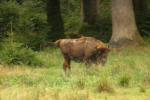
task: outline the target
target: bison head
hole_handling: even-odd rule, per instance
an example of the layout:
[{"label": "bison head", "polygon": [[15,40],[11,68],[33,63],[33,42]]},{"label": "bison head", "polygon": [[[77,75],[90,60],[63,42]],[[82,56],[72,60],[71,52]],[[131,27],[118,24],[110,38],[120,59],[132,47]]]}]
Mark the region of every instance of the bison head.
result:
[{"label": "bison head", "polygon": [[108,48],[99,48],[97,51],[96,57],[97,61],[96,59],[97,63],[101,63],[103,66],[105,64],[107,60],[107,56],[110,51],[110,49]]}]

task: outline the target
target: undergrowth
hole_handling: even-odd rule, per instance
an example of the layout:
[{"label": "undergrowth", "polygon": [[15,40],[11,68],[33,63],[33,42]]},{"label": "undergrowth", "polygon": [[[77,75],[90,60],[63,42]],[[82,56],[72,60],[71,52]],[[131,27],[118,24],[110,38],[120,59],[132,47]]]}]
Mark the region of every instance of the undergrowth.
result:
[{"label": "undergrowth", "polygon": [[3,64],[15,64],[13,65],[23,64],[28,65],[41,66],[42,64],[41,60],[37,57],[35,52],[29,48],[24,46],[22,43],[13,42],[7,41],[5,41],[5,43],[4,41],[2,45],[1,43],[0,52],[0,63]]}]

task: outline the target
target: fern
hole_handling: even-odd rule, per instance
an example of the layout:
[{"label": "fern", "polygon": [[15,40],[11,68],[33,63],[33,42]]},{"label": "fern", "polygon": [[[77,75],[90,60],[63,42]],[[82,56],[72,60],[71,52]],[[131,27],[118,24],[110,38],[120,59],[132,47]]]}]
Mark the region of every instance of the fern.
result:
[{"label": "fern", "polygon": [[145,37],[146,35],[146,37],[150,37],[150,13],[146,13],[144,18],[141,24],[138,25],[140,33],[141,33],[141,35]]}]

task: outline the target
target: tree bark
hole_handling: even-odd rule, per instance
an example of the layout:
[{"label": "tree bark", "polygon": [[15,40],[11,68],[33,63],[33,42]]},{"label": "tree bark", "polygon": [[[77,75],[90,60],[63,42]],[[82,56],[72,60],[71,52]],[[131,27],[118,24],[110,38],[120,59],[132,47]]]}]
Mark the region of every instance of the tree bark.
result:
[{"label": "tree bark", "polygon": [[50,31],[48,35],[49,39],[54,40],[61,38],[64,36],[64,25],[61,14],[60,7],[60,1],[58,0],[47,0],[47,20],[49,24],[51,30]]},{"label": "tree bark", "polygon": [[112,0],[112,36],[109,44],[111,48],[112,47],[116,47],[114,48],[121,47],[122,47],[126,45],[130,45],[137,44],[140,39],[141,41],[141,37],[139,33],[135,22],[135,18],[133,10],[133,5],[132,0]]},{"label": "tree bark", "polygon": [[99,0],[82,0],[81,3],[81,11],[82,15],[81,13],[82,19],[81,17],[82,23],[95,24],[96,20],[97,21],[99,9],[98,6]]}]

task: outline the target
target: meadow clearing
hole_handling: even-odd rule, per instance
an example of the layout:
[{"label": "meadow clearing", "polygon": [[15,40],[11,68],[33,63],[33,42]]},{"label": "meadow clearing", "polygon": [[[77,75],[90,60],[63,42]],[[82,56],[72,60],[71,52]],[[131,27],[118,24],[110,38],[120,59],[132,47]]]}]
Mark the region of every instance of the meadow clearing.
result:
[{"label": "meadow clearing", "polygon": [[33,66],[19,65],[0,65],[0,100],[150,100],[150,45],[145,46],[125,48],[121,50],[115,51],[110,52],[108,58],[107,62],[105,66],[97,65],[99,66],[93,65],[88,68],[82,63],[71,62],[71,66],[72,70],[65,75],[62,68],[63,58],[59,49],[57,48],[48,48],[43,51],[37,52],[38,57],[43,61],[44,65],[40,67]]}]

